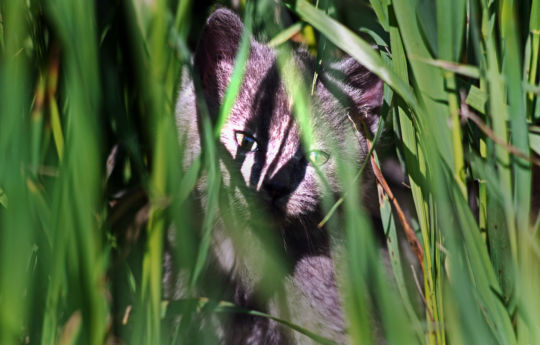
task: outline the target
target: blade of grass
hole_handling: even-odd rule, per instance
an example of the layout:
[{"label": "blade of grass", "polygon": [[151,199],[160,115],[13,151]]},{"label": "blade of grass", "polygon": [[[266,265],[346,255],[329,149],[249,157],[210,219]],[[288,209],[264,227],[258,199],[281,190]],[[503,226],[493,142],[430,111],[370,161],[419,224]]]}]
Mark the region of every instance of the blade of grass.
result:
[{"label": "blade of grass", "polygon": [[469,65],[461,64],[451,61],[443,60],[439,59],[433,60],[435,59],[426,59],[418,57],[412,56],[411,55],[411,59],[415,59],[440,68],[445,70],[451,72],[465,76],[471,78],[477,79],[481,76],[478,67]]},{"label": "blade of grass", "polygon": [[[510,142],[515,147],[528,155],[529,151],[527,116],[525,98],[523,90],[521,77],[522,73],[520,50],[518,39],[517,20],[515,12],[515,6],[513,0],[505,0],[503,3],[501,17],[502,36],[504,40],[504,56],[505,60],[504,69],[505,77],[508,93],[508,98],[510,109],[510,125],[512,133]],[[517,229],[520,231],[528,231],[529,227],[531,190],[531,168],[529,160],[513,156],[512,159],[514,202],[514,208],[516,211]]]},{"label": "blade of grass", "polygon": [[215,301],[205,297],[201,297],[196,299],[183,299],[169,303],[167,306],[167,312],[175,313],[175,310],[182,310],[185,304],[195,304],[198,312],[223,313],[229,314],[232,313],[238,313],[260,317],[271,319],[294,330],[304,335],[318,343],[324,345],[335,345],[336,343],[330,339],[328,339],[318,335],[314,332],[294,324],[284,319],[259,311],[240,307],[229,301]]},{"label": "blade of grass", "polygon": [[[517,253],[514,211],[512,205],[512,181],[510,155],[501,146],[495,146],[495,154],[498,170],[500,187],[505,199],[502,205],[488,203],[493,206],[488,208],[488,238],[496,271],[499,275],[505,297],[508,299],[511,294],[514,278],[511,258],[517,258],[513,254]],[[488,81],[489,99],[489,108],[494,134],[505,142],[508,142],[507,125],[508,116],[504,86],[499,70],[499,62],[496,50],[494,32],[489,30],[483,33],[486,47],[487,65],[486,77]],[[486,13],[484,22],[490,20]],[[484,7],[482,12],[487,13],[488,9]],[[505,211],[501,214],[501,207]]]},{"label": "blade of grass", "polygon": [[276,47],[284,43],[290,39],[301,31],[303,27],[303,23],[302,22],[298,22],[294,24],[285,29],[275,36],[268,42],[268,46],[272,47]]},{"label": "blade of grass", "polygon": [[[399,120],[401,127],[401,135],[404,146],[404,155],[409,175],[409,179],[414,200],[415,208],[419,218],[425,257],[424,266],[424,286],[426,298],[426,310],[428,315],[432,315],[433,322],[439,322],[439,314],[437,311],[437,304],[434,298],[436,294],[435,289],[434,271],[432,249],[430,245],[429,235],[430,213],[428,205],[428,195],[426,191],[427,187],[425,182],[427,177],[427,171],[423,157],[424,153],[422,147],[418,144],[416,129],[413,122],[408,114],[409,111],[403,102],[399,98],[396,103]],[[408,80],[408,65],[406,59],[404,48],[398,23],[394,22],[390,27],[391,46],[393,54],[393,63],[396,70],[404,80]],[[441,339],[441,336],[436,336],[430,322],[428,325],[429,334],[427,339],[429,344],[434,344],[436,338]]]},{"label": "blade of grass", "polygon": [[31,147],[31,165],[34,176],[37,175],[38,168],[39,164],[40,152],[41,136],[43,124],[43,110],[45,98],[45,78],[41,73],[38,78],[38,82],[36,87],[34,99],[34,106],[32,112],[31,118],[32,124],[32,133],[31,137],[32,142]]},{"label": "blade of grass", "polygon": [[[105,271],[106,256],[102,251],[101,234],[94,229],[99,228],[96,215],[102,207],[99,199],[103,169],[101,165],[99,138],[101,134],[98,128],[98,119],[94,114],[98,113],[100,102],[97,51],[97,36],[93,2],[74,3],[68,0],[60,0],[48,3],[47,10],[58,29],[65,59],[63,66],[65,73],[66,96],[70,101],[65,109],[66,127],[66,149],[61,167],[60,179],[56,186],[59,199],[52,224],[60,224],[59,236],[66,236],[67,240],[63,238],[65,253],[59,255],[62,260],[67,260],[68,272],[77,272],[77,274],[68,274],[68,289],[75,291],[80,291],[80,295],[71,293],[66,296],[67,303],[81,310],[83,318],[81,337],[88,344],[101,344],[105,336],[108,305],[105,298],[103,282]],[[73,212],[64,212],[72,207]],[[62,283],[56,283],[60,289]],[[60,271],[63,264],[59,263]]]},{"label": "blade of grass", "polygon": [[[384,233],[385,233],[388,252],[397,288],[401,298],[401,301],[408,316],[407,325],[413,330],[418,341],[423,338],[423,330],[420,322],[412,304],[412,301],[407,290],[404,276],[402,262],[406,262],[400,252],[400,238],[397,232],[396,225],[389,194],[385,193],[379,182],[378,186],[379,200],[379,206]],[[373,161],[376,166],[379,166],[378,160],[374,153]],[[422,260],[419,264],[422,266],[424,262]],[[402,342],[403,337],[400,337]]]},{"label": "blade of grass", "polygon": [[202,123],[203,133],[202,141],[205,152],[205,168],[207,169],[208,181],[207,194],[208,192],[208,199],[206,207],[206,214],[202,226],[202,236],[190,282],[190,289],[195,289],[198,280],[207,261],[208,253],[210,246],[212,232],[216,219],[218,215],[217,211],[219,208],[219,193],[221,182],[221,178],[218,171],[218,160],[213,133],[211,124],[208,116],[205,116]]},{"label": "blade of grass", "polygon": [[[244,30],[235,60],[235,65],[231,77],[231,81],[227,88],[215,127],[213,129],[207,112],[203,112],[202,121],[203,134],[202,139],[203,150],[205,153],[205,159],[204,164],[207,175],[207,190],[208,196],[206,208],[207,212],[202,225],[202,236],[190,282],[190,289],[195,289],[197,283],[207,261],[208,254],[212,237],[212,230],[218,215],[219,203],[219,194],[221,182],[221,177],[219,173],[217,148],[215,139],[220,137],[222,127],[225,123],[234,105],[244,78],[245,68],[250,51],[251,37],[251,17],[253,9],[250,1],[246,6]],[[201,101],[198,106],[203,106]]]},{"label": "blade of grass", "polygon": [[28,63],[23,54],[17,55],[23,44],[28,28],[25,22],[25,4],[19,1],[4,1],[2,11],[5,41],[0,68],[0,97],[1,101],[0,132],[0,186],[3,190],[4,198],[10,198],[5,208],[0,206],[0,289],[1,300],[0,325],[0,343],[8,345],[19,344],[24,335],[25,321],[30,310],[29,299],[23,294],[33,282],[30,277],[31,269],[27,263],[31,256],[35,224],[27,212],[29,201],[25,177],[30,158],[30,151],[26,140],[28,131],[27,117],[23,116],[31,99]]},{"label": "blade of grass", "polygon": [[[535,85],[537,76],[540,50],[540,19],[540,0],[533,0],[531,5],[529,27],[529,35],[531,44],[529,61],[530,59],[530,66],[523,66],[528,69],[528,75],[525,72],[525,80],[528,76],[528,81],[531,85]],[[530,91],[527,96],[529,112],[529,119],[532,120],[534,114],[532,110],[534,105],[534,95]]]},{"label": "blade of grass", "polygon": [[[451,61],[455,61],[459,59],[461,51],[465,19],[465,14],[466,0],[460,0],[451,2],[439,0],[436,7],[437,19],[438,48],[439,58]],[[444,77],[447,94],[450,115],[453,150],[455,176],[460,186],[463,195],[467,198],[466,176],[462,140],[459,112],[460,104],[455,75],[452,73],[445,73]]]},{"label": "blade of grass", "polygon": [[387,5],[386,1],[376,0],[370,0],[370,3],[379,21],[385,30],[388,31],[389,25],[387,9],[385,8]]},{"label": "blade of grass", "polygon": [[169,31],[167,27],[166,19],[169,14],[166,0],[158,0],[148,5],[152,18],[145,42],[150,49],[149,59],[150,63],[150,75],[147,81],[149,86],[150,127],[154,131],[150,133],[153,143],[152,170],[149,183],[150,203],[151,205],[147,227],[147,249],[143,257],[142,270],[142,282],[140,299],[144,313],[138,315],[142,318],[144,330],[142,339],[137,339],[145,343],[158,344],[161,340],[161,327],[160,318],[162,286],[161,288],[163,244],[166,226],[164,218],[164,209],[166,204],[168,183],[167,149],[175,135],[172,116],[172,104],[167,103],[167,94],[172,91],[166,88],[168,57],[166,46]]}]

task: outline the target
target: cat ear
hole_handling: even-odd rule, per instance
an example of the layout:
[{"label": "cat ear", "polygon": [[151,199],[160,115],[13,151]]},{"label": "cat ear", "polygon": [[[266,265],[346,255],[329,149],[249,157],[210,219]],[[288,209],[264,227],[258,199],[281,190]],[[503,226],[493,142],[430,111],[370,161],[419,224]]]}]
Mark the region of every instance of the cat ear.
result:
[{"label": "cat ear", "polygon": [[195,70],[198,74],[201,81],[202,87],[205,92],[211,108],[217,106],[227,85],[233,67],[236,54],[241,38],[243,30],[243,25],[239,17],[231,11],[226,9],[218,9],[209,17],[204,28],[195,54],[194,61]]},{"label": "cat ear", "polygon": [[361,116],[368,126],[373,134],[377,128],[380,112],[383,102],[384,83],[373,73],[359,63],[354,59],[349,57],[340,62],[339,70],[343,75],[346,95],[357,114]]}]

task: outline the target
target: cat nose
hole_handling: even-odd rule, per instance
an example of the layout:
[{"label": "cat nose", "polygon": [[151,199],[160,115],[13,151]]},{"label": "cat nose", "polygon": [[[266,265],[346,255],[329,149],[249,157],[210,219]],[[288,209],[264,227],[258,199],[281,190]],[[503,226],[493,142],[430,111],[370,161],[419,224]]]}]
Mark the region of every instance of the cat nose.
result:
[{"label": "cat nose", "polygon": [[273,201],[281,198],[291,193],[292,189],[291,190],[290,184],[285,178],[277,179],[275,178],[269,181],[265,181],[263,184],[263,190]]}]

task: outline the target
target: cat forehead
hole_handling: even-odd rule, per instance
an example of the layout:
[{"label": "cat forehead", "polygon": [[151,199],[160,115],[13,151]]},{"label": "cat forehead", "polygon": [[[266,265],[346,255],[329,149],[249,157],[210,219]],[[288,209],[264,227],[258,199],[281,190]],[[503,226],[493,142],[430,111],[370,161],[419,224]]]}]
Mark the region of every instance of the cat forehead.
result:
[{"label": "cat forehead", "polygon": [[[288,94],[280,73],[280,69],[276,60],[276,52],[270,48],[257,42],[253,42],[249,58],[246,64],[244,78],[233,110],[229,117],[229,122],[234,128],[247,131],[260,136],[264,140],[269,140],[274,136],[281,136],[286,133],[289,138],[296,140],[299,136],[299,131],[294,112],[294,104],[296,100]],[[337,115],[342,110],[338,103],[321,83],[317,83],[313,94],[309,93],[310,87],[309,82],[314,74],[310,73],[309,58],[306,54],[292,56],[293,62],[301,80],[293,80],[297,87],[301,87],[308,92],[309,114],[313,125],[336,128],[341,125],[334,120],[339,119]]]},{"label": "cat forehead", "polygon": [[242,128],[254,133],[268,132],[279,133],[286,130],[296,132],[296,126],[292,109],[291,99],[288,96],[280,80],[274,76],[269,76],[269,78],[255,82],[252,80],[247,81],[239,93],[235,106],[230,114],[229,121],[238,128]]}]

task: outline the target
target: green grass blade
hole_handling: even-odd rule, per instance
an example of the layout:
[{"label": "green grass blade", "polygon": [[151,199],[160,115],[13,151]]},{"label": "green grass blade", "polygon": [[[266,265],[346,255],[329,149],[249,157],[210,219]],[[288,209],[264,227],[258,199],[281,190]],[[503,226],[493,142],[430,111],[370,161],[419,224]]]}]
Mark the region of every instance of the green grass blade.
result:
[{"label": "green grass blade", "polygon": [[[525,98],[522,85],[522,73],[520,48],[518,40],[517,21],[514,1],[508,0],[504,0],[501,15],[501,25],[503,32],[505,60],[504,68],[505,78],[507,84],[509,107],[510,105],[510,125],[512,133],[510,143],[523,152],[529,152],[527,116]],[[514,207],[516,211],[517,228],[526,232],[529,228],[531,189],[531,171],[530,162],[525,159],[513,156],[512,159],[514,195]]]},{"label": "green grass blade", "polygon": [[1,306],[0,319],[0,343],[8,345],[19,344],[24,335],[22,327],[30,311],[29,299],[24,297],[24,292],[34,282],[31,278],[32,267],[27,264],[31,258],[35,224],[32,217],[28,216],[27,208],[30,203],[26,182],[30,160],[28,143],[26,141],[28,128],[27,117],[23,115],[31,96],[31,85],[27,62],[24,56],[17,53],[22,49],[27,29],[25,22],[24,4],[19,1],[8,1],[3,3],[2,11],[5,42],[0,68],[0,113],[0,186],[3,190],[3,200],[9,199],[0,209],[0,302]]},{"label": "green grass blade", "polygon": [[[512,204],[512,184],[510,155],[503,147],[496,146],[495,153],[499,178],[500,189],[505,197],[501,205],[494,205],[488,209],[488,240],[492,249],[495,268],[498,273],[505,296],[509,299],[514,279],[511,258],[516,258],[513,254],[517,254],[516,233],[514,218],[514,210]],[[506,106],[504,85],[499,70],[499,61],[497,55],[493,31],[487,31],[485,38],[487,65],[486,77],[488,81],[489,103],[489,109],[491,116],[491,121],[495,135],[508,143],[508,110]],[[485,14],[488,8],[483,8]]]},{"label": "green grass blade", "polygon": [[[540,51],[540,0],[533,0],[531,6],[529,28],[529,37],[531,41],[530,55],[529,57],[530,65],[525,65],[526,70],[528,70],[528,76],[525,72],[525,78],[528,79],[531,85],[536,85],[538,66]],[[534,114],[534,96],[530,91],[527,96],[528,105],[530,110],[529,113],[529,119],[535,119]]]},{"label": "green grass blade", "polygon": [[[99,227],[96,216],[102,206],[99,198],[102,173],[99,138],[101,134],[98,128],[96,114],[100,105],[97,54],[97,39],[94,18],[94,2],[75,3],[68,1],[52,1],[47,4],[47,10],[58,29],[65,58],[63,66],[67,97],[70,101],[62,111],[65,119],[66,135],[66,143],[59,181],[55,186],[57,194],[56,206],[52,222],[56,227],[55,236],[61,240],[55,243],[59,248],[59,259],[54,274],[57,281],[51,282],[49,299],[52,303],[52,313],[62,311],[63,300],[62,289],[67,288],[70,292],[65,297],[65,303],[75,309],[79,309],[83,318],[81,337],[88,344],[100,344],[105,336],[107,312],[108,307],[104,297],[104,290],[101,283],[104,278],[106,258],[102,250],[101,235],[95,230]],[[67,261],[67,281],[60,280]],[[54,314],[50,319],[50,327],[56,327]],[[72,208],[74,212],[59,212]],[[80,295],[73,292],[80,291]]]},{"label": "green grass blade", "polygon": [[285,29],[277,35],[272,38],[267,44],[271,47],[276,47],[282,44],[287,41],[292,37],[297,34],[301,31],[303,27],[303,23],[299,22],[298,22]]}]

